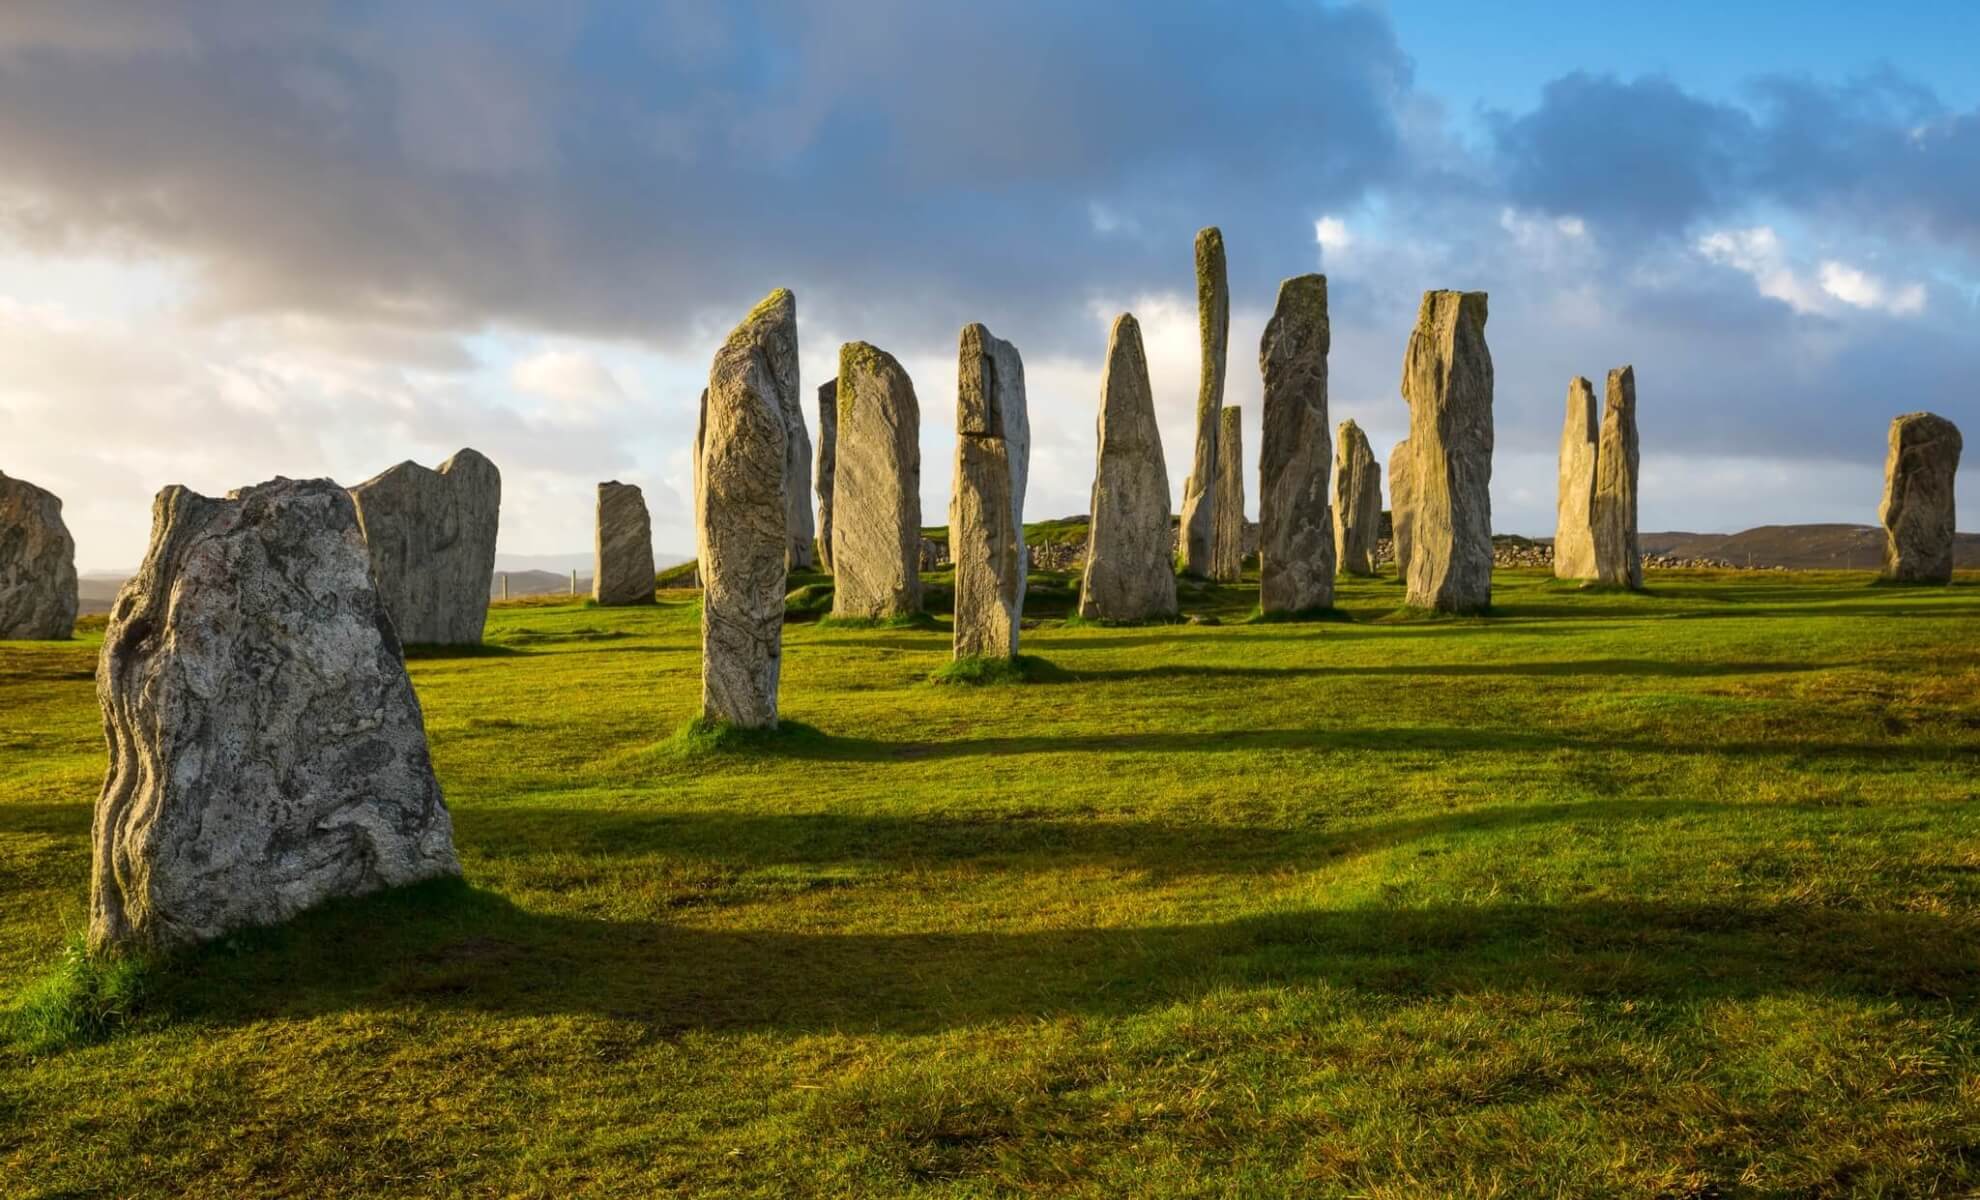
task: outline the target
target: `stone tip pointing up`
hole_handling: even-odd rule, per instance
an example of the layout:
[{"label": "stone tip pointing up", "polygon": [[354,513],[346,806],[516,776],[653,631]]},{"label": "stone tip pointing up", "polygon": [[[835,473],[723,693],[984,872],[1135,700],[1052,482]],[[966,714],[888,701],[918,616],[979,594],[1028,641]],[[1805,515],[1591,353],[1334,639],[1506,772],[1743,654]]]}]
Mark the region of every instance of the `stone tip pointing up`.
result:
[{"label": "stone tip pointing up", "polygon": [[1343,421],[1337,429],[1334,510],[1334,523],[1338,568],[1343,573],[1362,576],[1374,576],[1380,525],[1381,499],[1380,468],[1366,437],[1352,419]]},{"label": "stone tip pointing up", "polygon": [[1097,428],[1097,462],[1090,509],[1089,537],[1079,610],[1084,618],[1118,621],[1168,620],[1177,614],[1169,485],[1139,325],[1131,314],[1121,314],[1111,327]]},{"label": "stone tip pointing up", "polygon": [[1241,578],[1244,553],[1244,526],[1245,492],[1243,470],[1242,413],[1239,407],[1226,405],[1221,411],[1218,438],[1219,453],[1213,553],[1213,578],[1220,582],[1236,582]]},{"label": "stone tip pointing up", "polygon": [[907,372],[892,355],[864,342],[844,343],[839,358],[837,440],[833,523],[834,617],[885,619],[910,615],[921,611],[919,402]]},{"label": "stone tip pointing up", "polygon": [[640,487],[609,480],[597,486],[593,596],[595,603],[609,606],[653,603],[655,576],[649,513]]},{"label": "stone tip pointing up", "polygon": [[1597,450],[1591,525],[1598,583],[1640,590],[1643,583],[1637,521],[1639,456],[1633,367],[1626,366],[1609,372],[1606,383],[1606,401]]},{"label": "stone tip pointing up", "polygon": [[959,349],[957,441],[949,519],[955,593],[953,647],[954,657],[1011,657],[1017,654],[1027,571],[1023,526],[1023,506],[1028,474],[1029,428],[1021,358],[1014,346],[993,336],[982,324],[971,324],[962,331]]},{"label": "stone tip pointing up", "polygon": [[79,601],[73,541],[62,517],[62,501],[51,492],[0,472],[0,639],[68,639],[72,634]]},{"label": "stone tip pointing up", "polygon": [[1413,607],[1463,613],[1484,611],[1490,607],[1492,562],[1490,485],[1494,436],[1492,415],[1493,369],[1484,334],[1488,313],[1487,295],[1481,292],[1431,291],[1424,294],[1405,357],[1401,390],[1411,410],[1413,533],[1407,601]]},{"label": "stone tip pointing up", "polygon": [[1554,544],[1554,572],[1557,578],[1571,580],[1593,580],[1597,575],[1592,527],[1600,421],[1597,397],[1589,379],[1576,376],[1569,384],[1559,455],[1557,507],[1557,527]]},{"label": "stone tip pointing up", "polygon": [[817,401],[820,433],[817,451],[816,485],[818,501],[817,538],[820,567],[829,574],[833,569],[831,534],[835,486],[836,462],[837,400],[838,382],[836,377],[819,386],[817,393]]},{"label": "stone tip pointing up", "polygon": [[1947,583],[1952,579],[1956,522],[1955,479],[1963,444],[1960,432],[1951,421],[1931,413],[1919,412],[1896,417],[1890,425],[1884,495],[1878,515],[1887,534],[1883,578],[1904,582]]},{"label": "stone tip pointing up", "polygon": [[1229,320],[1229,294],[1224,242],[1220,229],[1211,226],[1199,231],[1194,244],[1201,356],[1194,456],[1191,473],[1186,480],[1181,512],[1181,566],[1186,573],[1200,577],[1211,576],[1215,529],[1215,487],[1218,476],[1220,416],[1226,382]]},{"label": "stone tip pointing up", "polygon": [[713,359],[698,440],[697,554],[703,590],[703,716],[746,728],[776,727],[787,556],[789,545],[786,456],[788,432],[781,396],[796,383],[795,307],[788,291],[780,289],[756,307],[728,337]]},{"label": "stone tip pointing up", "polygon": [[1327,361],[1331,338],[1326,277],[1313,273],[1286,280],[1281,285],[1274,312],[1261,339],[1260,360],[1263,383],[1260,470],[1260,609],[1266,613],[1298,613],[1333,606],[1335,549],[1329,494],[1331,439],[1328,422]]}]

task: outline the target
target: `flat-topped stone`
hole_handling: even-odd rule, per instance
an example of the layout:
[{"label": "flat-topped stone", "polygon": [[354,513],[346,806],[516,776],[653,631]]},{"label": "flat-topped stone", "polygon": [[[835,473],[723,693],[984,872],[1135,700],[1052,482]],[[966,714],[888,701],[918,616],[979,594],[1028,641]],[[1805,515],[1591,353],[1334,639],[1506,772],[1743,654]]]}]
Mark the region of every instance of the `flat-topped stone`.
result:
[{"label": "flat-topped stone", "polygon": [[652,603],[654,599],[655,571],[649,513],[639,486],[609,480],[597,486],[593,596],[595,603],[614,606]]},{"label": "flat-topped stone", "polygon": [[1331,441],[1328,420],[1328,356],[1331,336],[1325,276],[1311,273],[1283,281],[1274,310],[1261,340],[1260,361],[1263,382],[1260,475],[1260,610],[1265,613],[1296,613],[1332,607],[1334,591],[1335,544],[1329,496]]},{"label": "flat-topped stone", "polygon": [[1030,438],[1022,362],[1015,346],[993,336],[982,324],[970,324],[961,332],[958,368],[957,442],[949,520],[949,550],[954,569],[954,657],[1010,657],[1018,653],[1028,559],[1024,540],[1023,509],[1027,481]]},{"label": "flat-topped stone", "polygon": [[78,607],[78,587],[74,561],[74,543],[62,516],[62,501],[52,493],[29,482],[0,474],[0,640],[63,639],[71,637]]}]

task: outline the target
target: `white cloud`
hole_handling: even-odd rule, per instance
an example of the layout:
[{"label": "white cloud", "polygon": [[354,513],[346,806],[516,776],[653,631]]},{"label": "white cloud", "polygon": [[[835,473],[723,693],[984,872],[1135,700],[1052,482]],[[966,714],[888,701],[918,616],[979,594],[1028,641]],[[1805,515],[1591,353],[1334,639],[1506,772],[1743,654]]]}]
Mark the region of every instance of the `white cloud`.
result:
[{"label": "white cloud", "polygon": [[1895,286],[1862,270],[1834,260],[1828,260],[1820,263],[1819,276],[1823,292],[1856,308],[1886,311],[1895,315],[1909,315],[1923,312],[1926,296],[1924,285],[1917,283]]},{"label": "white cloud", "polygon": [[509,371],[510,384],[520,392],[574,409],[591,410],[614,407],[626,399],[625,390],[610,370],[596,358],[583,351],[565,348],[556,348],[539,351],[517,361]]},{"label": "white cloud", "polygon": [[1325,216],[1315,222],[1315,239],[1325,254],[1337,254],[1345,251],[1354,244],[1354,237],[1343,220],[1335,216]]},{"label": "white cloud", "polygon": [[1922,313],[1927,302],[1923,283],[1895,284],[1838,260],[1822,260],[1812,274],[1796,268],[1781,236],[1768,225],[1744,229],[1716,231],[1699,238],[1695,249],[1709,261],[1734,268],[1752,277],[1760,294],[1788,303],[1797,313],[1835,315],[1840,303],[1856,309],[1906,316]]}]

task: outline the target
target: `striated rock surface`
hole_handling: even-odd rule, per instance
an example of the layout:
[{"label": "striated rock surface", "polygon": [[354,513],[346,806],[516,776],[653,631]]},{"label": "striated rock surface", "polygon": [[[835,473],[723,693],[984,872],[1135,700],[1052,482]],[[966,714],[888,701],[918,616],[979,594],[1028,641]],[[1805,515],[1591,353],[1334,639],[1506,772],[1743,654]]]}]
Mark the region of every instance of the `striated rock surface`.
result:
[{"label": "striated rock surface", "polygon": [[833,522],[834,616],[841,618],[893,618],[921,611],[919,564],[921,535],[919,423],[918,401],[909,375],[891,355],[862,341],[841,346],[838,382],[838,421]]},{"label": "striated rock surface", "polygon": [[1951,581],[1955,527],[1955,478],[1963,446],[1961,434],[1951,421],[1931,413],[1919,412],[1895,417],[1890,428],[1885,474],[1885,491],[1878,515],[1887,535],[1883,576],[1893,581],[1943,583]]},{"label": "striated rock surface", "polygon": [[1023,530],[1023,507],[1027,481],[1030,438],[1022,362],[1015,346],[993,336],[981,323],[965,326],[960,339],[957,444],[949,519],[949,548],[954,567],[954,657],[1011,657],[1017,653],[1028,563]]},{"label": "striated rock surface", "polygon": [[158,494],[147,561],[120,593],[108,623],[96,678],[110,761],[94,817],[90,941],[97,948],[163,949],[208,940],[238,928],[275,923],[327,900],[459,873],[449,815],[429,760],[420,706],[403,666],[400,643],[382,602],[350,495],[330,480],[276,480],[214,500],[175,486]]},{"label": "striated rock surface", "polygon": [[1218,436],[1218,467],[1211,578],[1221,582],[1235,582],[1240,579],[1245,551],[1244,488],[1241,411],[1236,405],[1222,408]]},{"label": "striated rock surface", "polygon": [[593,597],[599,605],[648,604],[654,601],[655,573],[649,513],[640,487],[615,481],[602,482],[597,487]]},{"label": "striated rock surface", "polygon": [[1201,356],[1193,467],[1185,483],[1180,522],[1181,568],[1192,576],[1209,577],[1213,574],[1216,486],[1219,477],[1221,413],[1227,371],[1229,295],[1224,244],[1220,229],[1209,227],[1199,231],[1194,244]]},{"label": "striated rock surface", "polygon": [[1405,357],[1401,391],[1411,410],[1410,442],[1413,452],[1411,484],[1413,523],[1407,601],[1410,606],[1449,612],[1478,612],[1490,607],[1493,554],[1490,524],[1490,483],[1494,437],[1492,412],[1493,369],[1484,334],[1488,304],[1485,292],[1430,291],[1424,294]]},{"label": "striated rock surface", "polygon": [[1403,440],[1394,445],[1389,460],[1389,477],[1392,550],[1400,581],[1407,582],[1409,560],[1413,546],[1413,524],[1412,453],[1408,440]]},{"label": "striated rock surface", "polygon": [[453,645],[481,643],[484,628],[498,534],[501,491],[500,472],[487,458],[471,448],[459,451],[436,471],[406,461],[350,489],[382,599],[402,642],[409,644]]},{"label": "striated rock surface", "polygon": [[1139,326],[1132,314],[1121,314],[1111,327],[1097,428],[1097,458],[1079,613],[1086,618],[1117,621],[1162,620],[1178,614],[1170,517],[1171,495]]},{"label": "striated rock surface", "polygon": [[729,335],[713,360],[697,444],[697,553],[702,589],[703,717],[747,728],[776,727],[789,533],[786,460],[787,426],[780,397],[786,356],[796,357],[795,311],[788,290],[778,289],[752,310]]},{"label": "striated rock surface", "polygon": [[835,378],[818,387],[817,398],[820,431],[817,452],[816,488],[818,501],[817,536],[818,558],[821,569],[830,573],[833,569],[831,535],[836,465],[837,397],[838,382]]},{"label": "striated rock surface", "polygon": [[71,637],[79,601],[73,541],[62,517],[62,502],[54,494],[31,483],[0,474],[0,639],[65,639]]},{"label": "striated rock surface", "polygon": [[1597,399],[1591,381],[1577,376],[1569,384],[1559,456],[1556,533],[1553,550],[1553,565],[1557,579],[1594,580],[1597,575],[1593,520],[1597,457],[1601,430]]},{"label": "striated rock surface", "polygon": [[787,555],[787,570],[811,570],[818,565],[814,520],[811,507],[812,477],[812,450],[805,420],[800,390],[794,295],[785,288],[773,294],[773,305],[789,312],[787,321],[781,314],[771,327],[775,332],[767,349],[777,381],[778,398],[786,426],[785,484],[787,503],[789,548]]},{"label": "striated rock surface", "polygon": [[1352,419],[1342,422],[1337,430],[1334,509],[1334,524],[1338,570],[1343,573],[1364,576],[1375,575],[1375,550],[1380,531],[1381,505],[1380,467],[1365,434]]},{"label": "striated rock surface", "polygon": [[1335,545],[1328,488],[1331,463],[1331,442],[1328,423],[1327,358],[1331,339],[1325,276],[1314,274],[1287,279],[1280,288],[1275,309],[1261,340],[1260,363],[1264,379],[1260,473],[1260,610],[1265,613],[1294,613],[1329,607],[1333,604]]},{"label": "striated rock surface", "polygon": [[1632,588],[1642,587],[1642,565],[1638,537],[1638,488],[1639,454],[1633,367],[1627,366],[1609,372],[1606,383],[1606,401],[1599,438],[1592,508],[1591,529],[1595,562],[1595,579],[1602,584]]}]

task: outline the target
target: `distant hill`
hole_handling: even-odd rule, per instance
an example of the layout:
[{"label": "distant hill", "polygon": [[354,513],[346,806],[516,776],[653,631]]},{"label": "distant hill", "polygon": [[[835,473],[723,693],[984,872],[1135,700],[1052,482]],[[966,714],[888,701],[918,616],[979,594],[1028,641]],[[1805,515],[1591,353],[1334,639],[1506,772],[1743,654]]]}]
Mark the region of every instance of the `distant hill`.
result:
[{"label": "distant hill", "polygon": [[[1681,532],[1648,532],[1638,535],[1643,553],[1719,558],[1743,567],[1803,569],[1877,569],[1881,564],[1885,538],[1881,527],[1847,524],[1765,525],[1732,534]],[[1963,568],[1980,568],[1980,533],[1959,533],[1955,542],[1955,566]]]}]

